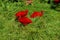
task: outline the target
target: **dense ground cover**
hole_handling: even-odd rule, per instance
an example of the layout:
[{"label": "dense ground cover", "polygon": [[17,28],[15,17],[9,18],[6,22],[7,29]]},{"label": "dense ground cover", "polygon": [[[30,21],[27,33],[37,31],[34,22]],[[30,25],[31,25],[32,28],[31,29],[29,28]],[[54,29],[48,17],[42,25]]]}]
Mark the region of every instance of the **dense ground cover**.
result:
[{"label": "dense ground cover", "polygon": [[[24,3],[20,2],[13,2],[15,3],[11,2],[7,2],[3,1],[3,2],[0,0],[0,40],[60,40],[60,12],[59,12],[55,10],[50,8],[51,5],[46,3],[39,3],[38,1],[34,1],[33,4],[34,5],[30,5],[26,6]],[[16,11],[17,12],[21,10],[23,10],[28,9],[29,11],[29,12],[27,16],[30,17],[30,15],[33,13],[31,12],[43,10],[45,11],[43,16],[41,17],[35,18],[33,19],[31,18],[33,22],[33,23],[26,26],[22,26],[21,23],[20,23],[16,21],[15,20],[16,16],[15,18]]]}]

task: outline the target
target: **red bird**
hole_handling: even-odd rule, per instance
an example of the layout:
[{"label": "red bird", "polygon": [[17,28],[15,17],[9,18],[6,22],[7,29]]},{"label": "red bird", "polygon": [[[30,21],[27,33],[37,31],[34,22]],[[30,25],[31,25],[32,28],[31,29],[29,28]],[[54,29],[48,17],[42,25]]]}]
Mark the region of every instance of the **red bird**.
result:
[{"label": "red bird", "polygon": [[43,11],[39,12],[35,11],[36,12],[32,12],[34,13],[29,17],[34,18],[39,16],[43,16]]},{"label": "red bird", "polygon": [[24,25],[26,25],[32,23],[32,22],[29,18],[25,17],[21,17],[23,18],[18,18],[18,21]]},{"label": "red bird", "polygon": [[27,15],[28,11],[29,10],[23,10],[25,11],[20,11],[15,14],[17,18],[19,17],[23,17]]}]

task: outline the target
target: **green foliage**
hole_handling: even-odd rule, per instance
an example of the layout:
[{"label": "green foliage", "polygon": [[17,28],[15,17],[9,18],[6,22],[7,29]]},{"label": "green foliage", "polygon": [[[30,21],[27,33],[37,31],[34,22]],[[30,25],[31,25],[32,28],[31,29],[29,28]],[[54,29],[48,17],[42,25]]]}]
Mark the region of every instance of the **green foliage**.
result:
[{"label": "green foliage", "polygon": [[[6,0],[3,2],[1,1],[3,0],[0,0],[0,40],[60,40],[60,12],[59,12],[55,10],[50,9],[50,6],[52,5],[45,3],[38,3],[39,0],[38,1],[34,1],[33,4],[34,5],[30,5],[26,6],[23,2],[16,2],[18,3],[14,2],[15,3],[9,2],[5,2]],[[27,15],[30,19],[30,15],[35,11],[39,11],[44,10],[44,15],[42,17],[34,18],[35,19],[31,18],[31,20],[34,22],[32,24],[28,24],[27,26],[20,25],[22,24],[16,21],[15,20],[16,16],[15,18],[16,11],[17,12],[21,10],[25,10],[26,9],[30,10],[29,11],[28,15]],[[57,8],[58,10],[60,7],[59,5]]]}]

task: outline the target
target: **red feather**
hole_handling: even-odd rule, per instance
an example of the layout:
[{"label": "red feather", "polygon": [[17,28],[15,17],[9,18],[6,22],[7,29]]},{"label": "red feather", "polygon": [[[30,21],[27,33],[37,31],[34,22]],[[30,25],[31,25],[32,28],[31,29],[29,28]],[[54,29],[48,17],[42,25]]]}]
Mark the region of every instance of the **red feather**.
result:
[{"label": "red feather", "polygon": [[18,18],[18,21],[24,25],[26,25],[32,23],[32,22],[29,18],[25,17],[21,17],[23,18]]},{"label": "red feather", "polygon": [[23,17],[27,15],[28,11],[29,10],[24,10],[26,11],[20,11],[16,13],[16,17]]},{"label": "red feather", "polygon": [[33,18],[40,16],[40,17],[43,16],[43,11],[39,12],[36,11],[34,12],[33,13],[30,17]]}]

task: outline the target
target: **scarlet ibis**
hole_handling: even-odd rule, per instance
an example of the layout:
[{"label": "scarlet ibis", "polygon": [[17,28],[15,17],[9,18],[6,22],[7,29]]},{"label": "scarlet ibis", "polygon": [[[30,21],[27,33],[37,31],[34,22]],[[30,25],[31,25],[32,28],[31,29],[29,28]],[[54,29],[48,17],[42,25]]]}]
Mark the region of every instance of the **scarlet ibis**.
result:
[{"label": "scarlet ibis", "polygon": [[15,14],[17,18],[19,17],[23,17],[27,15],[28,11],[29,10],[25,10],[23,11],[19,11]]},{"label": "scarlet ibis", "polygon": [[30,17],[33,18],[40,16],[40,17],[43,16],[43,11],[38,12],[36,11],[34,12],[33,13]]},{"label": "scarlet ibis", "polygon": [[21,17],[23,18],[18,18],[18,21],[24,25],[26,25],[32,23],[32,20],[27,17]]}]

